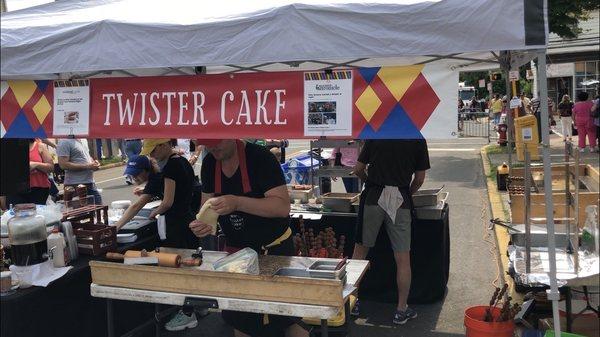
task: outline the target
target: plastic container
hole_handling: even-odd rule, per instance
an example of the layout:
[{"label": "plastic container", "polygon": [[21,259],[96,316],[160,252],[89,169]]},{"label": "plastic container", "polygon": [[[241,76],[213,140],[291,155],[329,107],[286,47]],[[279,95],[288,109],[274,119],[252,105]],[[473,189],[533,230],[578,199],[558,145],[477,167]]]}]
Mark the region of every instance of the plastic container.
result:
[{"label": "plastic container", "polygon": [[244,248],[244,249],[220,259],[214,263],[214,268],[216,271],[220,271],[238,273],[245,273],[249,274],[258,275],[259,273],[258,255],[257,252],[250,248]]},{"label": "plastic container", "polygon": [[[515,326],[514,321],[500,322],[485,322],[484,319],[487,306],[474,306],[476,307],[471,307],[465,310],[464,319],[464,323],[466,330],[466,337],[513,337],[514,335]],[[492,316],[495,317],[499,316],[500,312],[500,308],[492,308]]]},{"label": "plastic container", "polygon": [[78,249],[76,237],[73,230],[71,222],[67,221],[61,223],[61,231],[63,232],[65,239],[69,252],[70,260],[72,261],[78,259]]},{"label": "plastic container", "polygon": [[63,234],[55,227],[52,232],[48,237],[47,241],[48,249],[51,253],[53,264],[55,268],[64,267],[69,261],[69,254],[65,239]]},{"label": "plastic container", "polygon": [[41,263],[48,259],[47,248],[47,239],[46,222],[44,217],[36,213],[36,208],[35,204],[19,204],[14,207],[15,216],[8,221],[8,225],[9,239],[11,247],[11,258],[14,265],[19,266],[26,266]]}]

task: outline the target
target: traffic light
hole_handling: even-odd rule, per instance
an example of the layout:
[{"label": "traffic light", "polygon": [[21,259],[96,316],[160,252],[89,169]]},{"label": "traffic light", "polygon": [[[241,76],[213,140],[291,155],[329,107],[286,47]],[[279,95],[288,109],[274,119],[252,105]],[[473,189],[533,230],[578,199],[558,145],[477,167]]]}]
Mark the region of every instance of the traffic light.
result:
[{"label": "traffic light", "polygon": [[492,73],[491,76],[490,75],[492,81],[498,81],[502,79],[502,74],[500,73]]}]

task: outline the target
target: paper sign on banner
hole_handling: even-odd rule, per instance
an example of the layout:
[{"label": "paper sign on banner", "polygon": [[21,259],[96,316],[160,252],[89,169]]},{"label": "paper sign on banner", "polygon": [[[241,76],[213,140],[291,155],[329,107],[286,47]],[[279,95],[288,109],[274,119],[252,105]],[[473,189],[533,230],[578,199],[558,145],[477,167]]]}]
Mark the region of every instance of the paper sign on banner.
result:
[{"label": "paper sign on banner", "polygon": [[87,136],[89,133],[90,97],[90,91],[89,80],[58,80],[54,82],[53,123],[53,135],[58,136]]},{"label": "paper sign on banner", "polygon": [[531,69],[527,69],[526,74],[526,79],[529,80],[533,80],[533,73]]},{"label": "paper sign on banner", "polygon": [[522,140],[525,141],[530,141],[533,139],[532,136],[532,128],[523,128],[522,131]]},{"label": "paper sign on banner", "polygon": [[481,79],[477,82],[479,82],[479,88],[483,88],[486,87],[486,84],[484,79]]},{"label": "paper sign on banner", "polygon": [[519,108],[521,107],[522,103],[520,99],[521,98],[515,97],[510,100],[510,106],[509,104],[510,109],[514,109]]},{"label": "paper sign on banner", "polygon": [[348,70],[343,71],[325,72],[308,72],[304,74],[304,136],[352,136],[352,72]]},{"label": "paper sign on banner", "polygon": [[518,81],[520,77],[519,72],[518,70],[514,71],[509,71],[509,80],[512,81]]}]

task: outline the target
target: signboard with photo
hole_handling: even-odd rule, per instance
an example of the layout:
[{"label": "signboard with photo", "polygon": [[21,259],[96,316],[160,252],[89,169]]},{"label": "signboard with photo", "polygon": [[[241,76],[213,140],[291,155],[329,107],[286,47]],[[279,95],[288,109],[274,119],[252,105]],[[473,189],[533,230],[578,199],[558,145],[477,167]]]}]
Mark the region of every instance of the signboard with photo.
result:
[{"label": "signboard with photo", "polygon": [[324,72],[310,72],[304,74],[304,136],[352,136],[352,73],[349,69],[344,71]]},{"label": "signboard with photo", "polygon": [[68,80],[64,81],[54,81],[54,102],[53,106],[54,110],[53,121],[53,135],[58,136],[87,136],[89,133],[90,91],[89,80]]}]

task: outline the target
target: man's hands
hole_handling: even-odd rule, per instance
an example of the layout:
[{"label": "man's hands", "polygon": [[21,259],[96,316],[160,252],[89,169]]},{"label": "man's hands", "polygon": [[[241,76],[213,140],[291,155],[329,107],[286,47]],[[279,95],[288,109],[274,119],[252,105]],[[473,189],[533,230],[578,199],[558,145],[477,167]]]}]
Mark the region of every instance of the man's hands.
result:
[{"label": "man's hands", "polygon": [[224,195],[219,197],[213,198],[211,202],[211,208],[216,211],[220,215],[227,215],[232,213],[236,211],[239,207],[239,202],[240,200],[238,196],[232,195]]},{"label": "man's hands", "polygon": [[151,219],[156,219],[157,216],[161,214],[155,211],[157,210],[155,209],[152,211],[151,212],[148,217]]},{"label": "man's hands", "polygon": [[193,220],[189,225],[189,227],[194,234],[199,238],[202,238],[208,235],[212,234],[212,226],[209,225],[203,222],[198,220]]},{"label": "man's hands", "polygon": [[139,196],[141,196],[142,195],[144,191],[144,187],[138,186],[136,187],[135,187],[133,191],[134,195]]},{"label": "man's hands", "polygon": [[[240,198],[234,195],[223,195],[225,196],[216,197],[211,199],[210,207],[216,212],[220,215],[227,215],[232,213],[238,210],[239,206]],[[189,227],[196,236],[200,238],[204,237],[208,235],[212,234],[213,228],[212,226],[198,220],[193,220],[189,225]]]},{"label": "man's hands", "polygon": [[88,164],[88,169],[90,169],[94,171],[98,170],[100,166],[100,163],[96,160],[94,160],[94,161]]},{"label": "man's hands", "polygon": [[196,163],[198,159],[198,156],[194,154],[195,155],[191,155],[189,161],[190,165],[194,166]]}]

